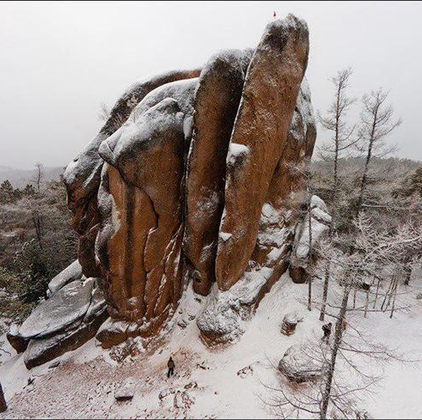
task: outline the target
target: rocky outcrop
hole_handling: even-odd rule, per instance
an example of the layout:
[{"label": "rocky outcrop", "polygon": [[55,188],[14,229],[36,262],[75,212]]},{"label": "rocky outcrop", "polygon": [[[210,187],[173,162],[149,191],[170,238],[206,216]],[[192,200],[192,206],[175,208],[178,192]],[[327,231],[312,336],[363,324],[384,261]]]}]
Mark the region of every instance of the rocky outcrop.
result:
[{"label": "rocky outcrop", "polygon": [[[72,281],[51,295],[49,299],[38,305],[20,327],[13,327],[7,337],[10,343],[18,353],[25,352],[24,360],[28,369],[50,361],[66,352],[77,348],[94,336],[100,326],[108,316],[104,299],[96,279],[90,278],[85,280],[79,279]],[[73,272],[69,268],[66,273]]]},{"label": "rocky outcrop", "polygon": [[[175,312],[185,286],[192,283],[195,292],[207,297],[203,312],[196,319],[203,339],[209,344],[236,341],[262,298],[288,267],[298,220],[304,205],[304,167],[312,155],[316,134],[309,89],[304,76],[307,64],[309,45],[307,24],[291,15],[284,19],[269,23],[256,50],[227,50],[214,55],[201,70],[169,72],[136,84],[119,99],[99,134],[68,167],[65,174],[69,207],[73,213],[73,225],[79,236],[78,261],[50,283],[52,296],[37,309],[13,337],[17,346],[29,344],[25,354],[29,364],[41,362],[47,349],[54,355],[72,347],[80,336],[82,341],[97,329],[96,337],[105,348],[121,343],[129,337],[155,335],[167,319]],[[104,297],[109,319],[102,312],[98,322],[85,319],[92,303],[86,302],[92,279],[85,277],[95,277]],[[47,311],[55,314],[55,319],[47,319]],[[295,247],[295,258],[299,258],[300,247]],[[62,308],[56,310],[54,303],[59,301]],[[78,295],[77,302],[69,294]]]},{"label": "rocky outcrop", "polygon": [[100,146],[99,153],[108,164],[104,167],[99,195],[100,209],[103,221],[100,228],[97,243],[98,256],[103,268],[104,278],[103,286],[112,317],[138,323],[139,328],[146,334],[156,331],[171,309],[176,306],[181,294],[182,263],[181,250],[183,230],[183,213],[184,201],[182,192],[184,183],[185,153],[190,133],[186,128],[186,120],[192,117],[193,109],[192,104],[197,78],[182,82],[174,82],[152,92],[134,110],[135,118],[127,123]]},{"label": "rocky outcrop", "polygon": [[258,300],[260,292],[268,279],[258,273],[247,273],[244,279],[238,282],[228,291],[221,291],[216,287],[206,308],[197,319],[197,325],[205,342],[210,345],[235,342],[244,331],[243,323],[251,318],[253,311],[253,306]]},{"label": "rocky outcrop", "polygon": [[95,243],[95,259],[102,271],[102,286],[111,319],[101,327],[98,337],[106,348],[134,335],[153,335],[176,308],[182,292],[182,278],[192,282],[196,292],[206,296],[217,282],[208,308],[198,320],[204,339],[215,337],[220,341],[232,336],[227,325],[209,322],[211,316],[227,305],[222,293],[229,290],[240,280],[239,291],[251,277],[258,278],[260,284],[255,297],[242,304],[242,315],[232,304],[223,317],[245,317],[244,313],[250,313],[265,293],[287,268],[298,213],[303,203],[303,173],[300,168],[312,154],[316,134],[308,86],[303,79],[307,63],[309,44],[306,24],[290,15],[287,19],[270,23],[255,51],[224,51],[212,57],[197,77],[166,82],[133,100],[129,117],[125,114],[126,122],[120,125],[106,124],[115,127],[114,132],[96,146],[97,155],[103,161],[96,200],[98,222]]},{"label": "rocky outcrop", "polygon": [[[297,225],[292,254],[290,258],[289,273],[292,279],[296,283],[306,283],[310,274],[309,269],[310,257],[309,259],[310,248],[315,249],[317,245],[328,232],[331,221],[331,217],[328,212],[327,206],[322,199],[315,195],[311,197],[311,219],[309,214],[306,214],[305,218]],[[316,258],[316,255],[314,251],[311,255],[312,260]]]},{"label": "rocky outcrop", "polygon": [[299,316],[296,312],[291,312],[293,313],[289,313],[284,316],[281,328],[281,332],[285,335],[289,336],[293,334],[295,331],[298,324],[303,321],[303,317]]}]

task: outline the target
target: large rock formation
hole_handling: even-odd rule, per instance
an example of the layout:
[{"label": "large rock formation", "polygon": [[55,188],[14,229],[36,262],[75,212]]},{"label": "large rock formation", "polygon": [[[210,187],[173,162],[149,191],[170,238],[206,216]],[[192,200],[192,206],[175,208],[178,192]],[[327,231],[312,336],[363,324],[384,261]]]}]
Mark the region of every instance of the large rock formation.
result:
[{"label": "large rock formation", "polygon": [[[196,321],[203,338],[210,344],[232,341],[243,331],[243,322],[253,315],[255,307],[288,267],[296,226],[304,205],[304,167],[312,155],[316,134],[309,89],[305,78],[309,49],[308,28],[303,22],[290,14],[285,20],[276,20],[269,24],[255,50],[229,50],[218,53],[200,70],[174,71],[137,83],[119,99],[106,123],[98,135],[67,168],[64,178],[67,187],[69,208],[73,211],[73,226],[80,236],[78,260],[50,284],[52,303],[46,300],[10,338],[21,349],[27,345],[28,365],[43,361],[43,348],[73,348],[80,336],[82,341],[98,329],[96,336],[105,348],[117,344],[129,337],[155,335],[164,323],[175,311],[185,286],[192,282],[194,291],[207,297],[208,305]],[[110,317],[104,323],[105,315],[98,316],[95,323],[90,321],[86,290],[93,281],[90,277],[96,277]],[[66,298],[68,289],[77,288],[78,303],[67,304],[54,322],[46,324],[46,307]]]}]

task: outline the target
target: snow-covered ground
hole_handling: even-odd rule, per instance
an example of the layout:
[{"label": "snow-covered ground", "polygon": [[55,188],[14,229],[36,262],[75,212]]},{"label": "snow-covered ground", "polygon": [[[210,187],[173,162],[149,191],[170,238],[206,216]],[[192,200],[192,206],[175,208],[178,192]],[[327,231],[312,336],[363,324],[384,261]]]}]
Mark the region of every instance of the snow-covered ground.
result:
[{"label": "snow-covered ground", "polygon": [[[279,383],[279,373],[273,368],[291,345],[319,338],[321,334],[321,323],[316,309],[309,313],[306,308],[307,285],[294,285],[286,273],[262,301],[254,317],[248,323],[245,333],[236,344],[210,349],[200,340],[195,318],[207,301],[196,295],[189,289],[181,302],[180,309],[165,332],[143,349],[140,340],[133,345],[132,355],[119,362],[115,358],[129,348],[124,344],[110,351],[104,351],[92,340],[81,348],[60,358],[60,366],[49,368],[50,363],[27,372],[21,356],[17,356],[6,343],[3,348],[12,354],[1,355],[4,364],[0,368],[0,376],[9,406],[7,414],[2,417],[103,418],[131,417],[154,418],[263,418],[274,415],[265,403],[272,395],[266,386]],[[364,407],[374,418],[422,418],[422,401],[420,397],[421,363],[404,364],[395,362],[385,367],[385,376],[375,394],[368,398]],[[360,312],[349,319],[350,325],[370,332],[376,339],[392,348],[400,347],[400,352],[413,359],[422,358],[422,301],[414,299],[418,291],[413,290],[407,295],[403,295],[402,301],[415,305],[409,311],[395,314],[393,320],[386,314],[370,313],[366,319]],[[281,334],[280,329],[284,314],[296,310],[304,319],[291,337]],[[125,381],[131,382],[136,392],[132,401],[116,402],[113,390]],[[168,380],[166,376],[166,363],[171,354],[176,362],[176,375]],[[314,293],[317,298],[321,284],[315,283]],[[28,386],[30,376],[35,380]],[[362,293],[359,302],[365,301]]]}]

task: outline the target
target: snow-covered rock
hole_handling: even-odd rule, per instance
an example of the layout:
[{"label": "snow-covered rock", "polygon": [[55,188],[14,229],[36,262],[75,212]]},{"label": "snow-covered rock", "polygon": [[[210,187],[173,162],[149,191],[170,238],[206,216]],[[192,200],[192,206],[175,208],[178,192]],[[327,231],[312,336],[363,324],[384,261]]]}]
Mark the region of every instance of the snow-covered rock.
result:
[{"label": "snow-covered rock", "polygon": [[286,335],[292,335],[295,331],[298,324],[299,323],[303,321],[303,317],[299,316],[297,312],[290,312],[285,315],[283,319],[281,330],[282,333]]},{"label": "snow-covered rock", "polygon": [[221,292],[215,286],[213,291],[214,295],[210,300],[207,306],[197,320],[197,325],[201,332],[202,336],[208,344],[216,344],[236,341],[244,332],[242,321],[247,320],[252,313],[256,302],[263,286],[266,284],[267,280],[263,275],[256,272],[246,273],[243,279],[235,284],[228,292]]},{"label": "snow-covered rock", "polygon": [[72,281],[82,278],[83,274],[82,273],[82,268],[78,260],[76,260],[72,263],[50,281],[48,285],[48,290],[50,295],[56,292]]},{"label": "snow-covered rock", "polygon": [[311,215],[307,214],[303,220],[297,225],[292,254],[291,253],[289,271],[293,281],[297,283],[303,283],[307,281],[309,273],[307,272],[309,261],[310,240],[309,223],[311,224],[311,244],[313,248],[328,232],[331,221],[331,217],[328,213],[327,207],[323,200],[317,196],[313,195],[311,199]]},{"label": "snow-covered rock", "polygon": [[[233,235],[229,241],[220,240],[218,244],[215,270],[217,282],[221,290],[228,290],[241,279],[250,260],[255,248],[262,208],[267,198],[272,179],[288,144],[288,133],[306,68],[309,49],[309,35],[306,23],[289,14],[281,26],[275,21],[268,24],[249,64],[241,99],[230,141],[228,159],[236,157],[234,165],[228,164],[226,170],[224,211],[220,226],[220,231]],[[290,190],[291,183],[285,187]]]},{"label": "snow-covered rock", "polygon": [[91,297],[95,280],[91,278],[84,282],[77,280],[65,286],[56,293],[51,296],[51,298],[38,305],[31,314],[24,322],[19,329],[19,334],[23,339],[40,338],[46,337],[64,329],[80,319],[86,314],[91,302]]},{"label": "snow-covered rock", "polygon": [[11,346],[14,348],[17,353],[21,353],[25,351],[28,345],[28,339],[23,338],[19,333],[19,325],[17,324],[12,324],[9,329],[9,330],[6,335],[6,337]]},{"label": "snow-covered rock", "polygon": [[38,305],[20,327],[12,326],[7,335],[10,344],[19,352],[24,352],[24,360],[28,369],[50,361],[69,351],[77,348],[94,336],[100,326],[108,316],[105,301],[101,290],[96,279],[90,278],[84,281],[76,280],[64,286],[56,292],[47,300]]},{"label": "snow-covered rock", "polygon": [[283,357],[280,361],[278,367],[279,371],[289,380],[292,382],[301,383],[310,381],[320,379],[323,374],[324,365],[321,360],[312,353],[313,351],[309,346],[305,346],[298,344],[296,344],[287,349]]},{"label": "snow-covered rock", "polygon": [[125,401],[133,399],[133,398],[135,394],[135,389],[132,380],[128,379],[128,380],[121,384],[119,384],[115,390],[114,394],[114,398],[118,401]]},{"label": "snow-covered rock", "polygon": [[[242,331],[242,323],[252,315],[261,297],[267,293],[287,268],[298,213],[303,204],[303,174],[298,170],[312,155],[316,134],[309,88],[304,78],[309,54],[309,35],[306,23],[290,14],[285,20],[269,22],[256,49],[223,51],[213,56],[202,70],[175,71],[148,78],[136,84],[118,100],[101,132],[66,169],[64,179],[67,187],[69,207],[73,213],[72,223],[79,236],[78,261],[53,280],[50,286],[52,297],[40,305],[19,330],[25,340],[39,340],[29,346],[32,355],[42,347],[57,346],[66,340],[68,330],[73,332],[88,310],[89,303],[85,277],[97,277],[105,296],[110,320],[102,325],[96,336],[106,348],[136,336],[155,336],[176,312],[186,284],[192,280],[196,292],[207,297],[215,284],[208,306],[197,321],[203,335],[212,341],[233,341]],[[184,330],[196,314],[173,323]]]}]

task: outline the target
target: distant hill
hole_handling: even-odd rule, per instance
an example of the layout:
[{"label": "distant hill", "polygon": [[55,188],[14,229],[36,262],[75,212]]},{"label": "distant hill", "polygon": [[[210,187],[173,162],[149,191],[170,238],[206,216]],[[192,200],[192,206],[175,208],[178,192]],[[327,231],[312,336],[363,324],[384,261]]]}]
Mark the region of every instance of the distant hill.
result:
[{"label": "distant hill", "polygon": [[[33,182],[36,173],[36,169],[28,170],[20,169],[4,166],[0,166],[0,183],[8,179],[15,188],[22,188],[27,184]],[[47,181],[55,180],[59,179],[65,168],[59,167],[44,167],[44,180]]]}]

